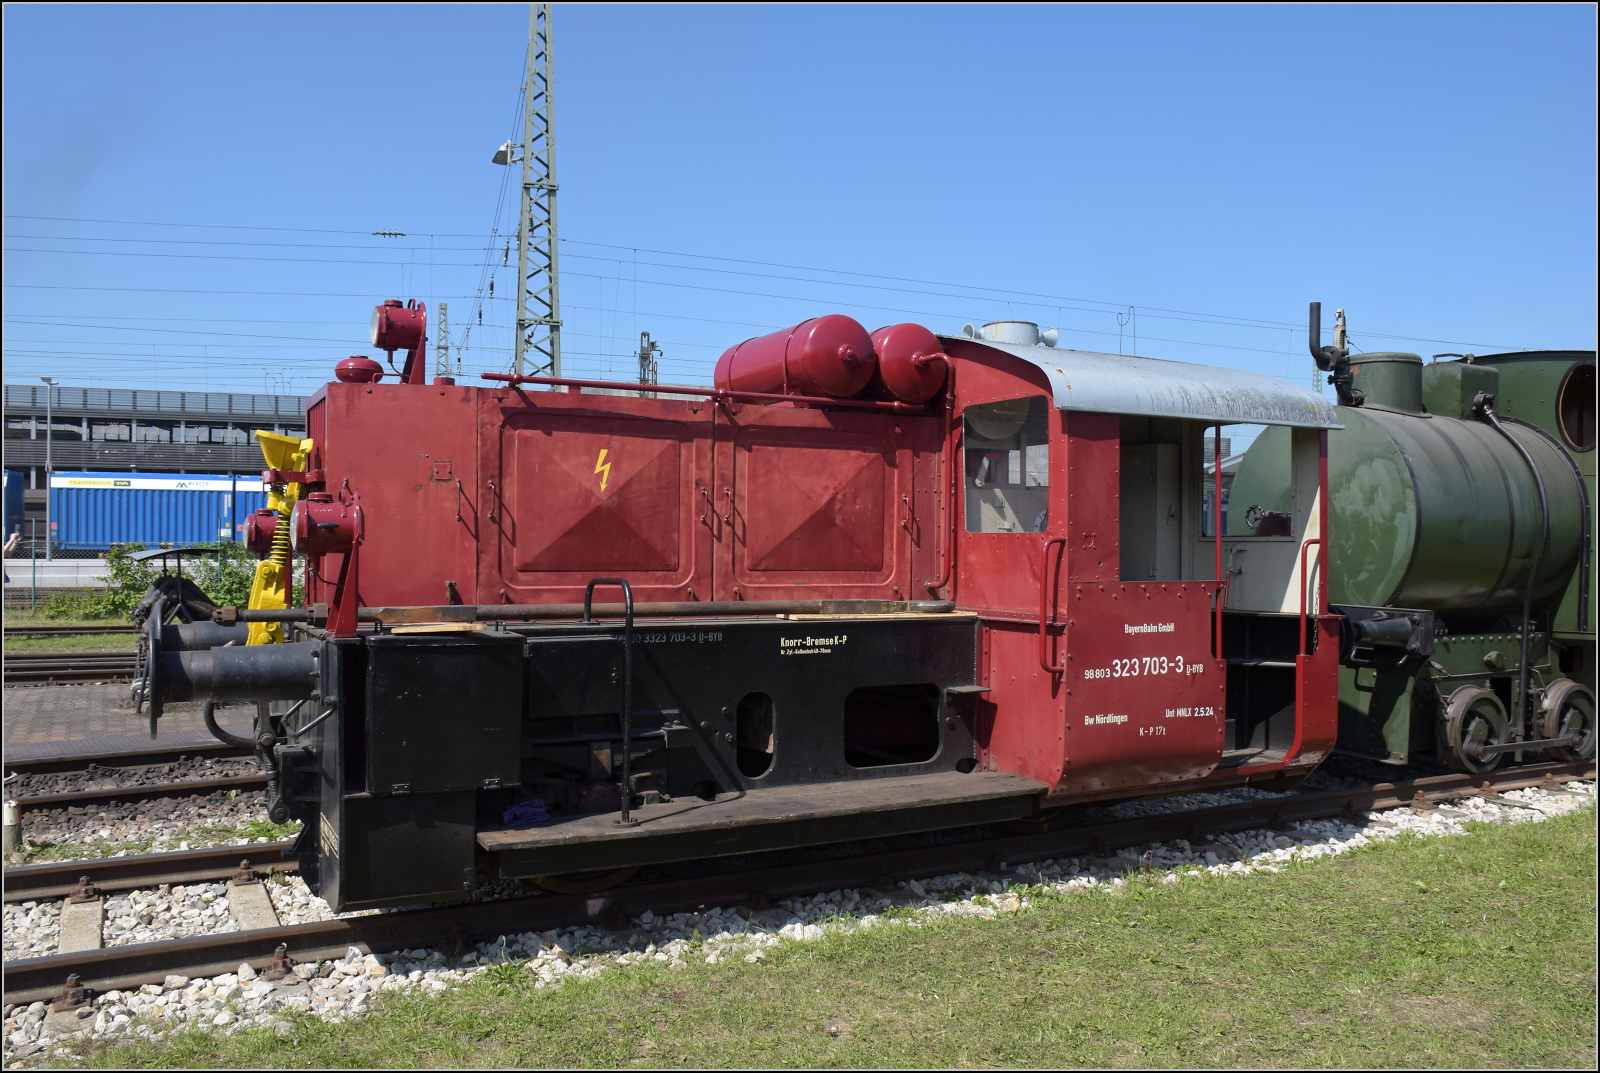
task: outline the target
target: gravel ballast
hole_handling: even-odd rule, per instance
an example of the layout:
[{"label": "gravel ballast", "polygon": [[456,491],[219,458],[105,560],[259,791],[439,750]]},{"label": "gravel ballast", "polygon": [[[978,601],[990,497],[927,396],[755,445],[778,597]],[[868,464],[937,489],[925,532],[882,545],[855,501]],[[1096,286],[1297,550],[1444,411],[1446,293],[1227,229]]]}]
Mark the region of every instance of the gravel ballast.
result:
[{"label": "gravel ballast", "polygon": [[234,832],[245,825],[261,823],[265,808],[265,795],[262,791],[223,792],[112,805],[67,808],[23,815],[22,831],[25,850],[51,848],[50,860],[83,859],[180,850],[271,841],[266,837],[242,838]]},{"label": "gravel ballast", "polygon": [[170,763],[123,767],[88,765],[81,771],[46,773],[21,773],[5,784],[7,797],[21,797],[100,790],[123,789],[172,784],[188,781],[263,774],[256,758],[181,757]]}]

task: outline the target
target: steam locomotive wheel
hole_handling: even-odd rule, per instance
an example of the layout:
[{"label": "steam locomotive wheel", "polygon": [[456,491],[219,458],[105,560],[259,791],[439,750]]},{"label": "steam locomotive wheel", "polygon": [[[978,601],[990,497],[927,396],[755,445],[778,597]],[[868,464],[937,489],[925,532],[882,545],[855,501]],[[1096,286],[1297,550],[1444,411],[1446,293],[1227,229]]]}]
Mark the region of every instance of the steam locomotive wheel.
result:
[{"label": "steam locomotive wheel", "polygon": [[1450,696],[1445,716],[1445,761],[1452,770],[1465,774],[1487,773],[1497,767],[1505,753],[1494,753],[1486,756],[1480,751],[1490,746],[1505,744],[1509,735],[1509,722],[1499,698],[1491,691],[1480,687],[1464,686]]},{"label": "steam locomotive wheel", "polygon": [[1549,748],[1544,751],[1547,756],[1556,761],[1575,762],[1592,759],[1596,753],[1596,739],[1595,698],[1589,689],[1569,679],[1560,679],[1547,689],[1540,714],[1539,736],[1546,739],[1572,736],[1577,739],[1572,745]]},{"label": "steam locomotive wheel", "polygon": [[543,889],[560,894],[581,895],[599,893],[631,878],[638,870],[640,866],[627,866],[621,868],[569,873],[553,876],[540,876],[532,878],[533,883]]}]

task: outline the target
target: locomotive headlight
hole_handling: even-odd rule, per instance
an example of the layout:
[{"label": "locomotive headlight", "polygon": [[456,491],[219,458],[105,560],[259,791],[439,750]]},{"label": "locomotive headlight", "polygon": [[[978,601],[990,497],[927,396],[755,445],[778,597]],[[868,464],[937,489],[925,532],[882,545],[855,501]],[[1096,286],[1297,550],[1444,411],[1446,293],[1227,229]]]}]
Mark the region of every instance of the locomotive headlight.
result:
[{"label": "locomotive headlight", "polygon": [[392,353],[399,349],[412,350],[421,347],[424,331],[424,309],[414,302],[404,306],[399,300],[389,299],[374,308],[371,320],[370,333],[372,346]]}]

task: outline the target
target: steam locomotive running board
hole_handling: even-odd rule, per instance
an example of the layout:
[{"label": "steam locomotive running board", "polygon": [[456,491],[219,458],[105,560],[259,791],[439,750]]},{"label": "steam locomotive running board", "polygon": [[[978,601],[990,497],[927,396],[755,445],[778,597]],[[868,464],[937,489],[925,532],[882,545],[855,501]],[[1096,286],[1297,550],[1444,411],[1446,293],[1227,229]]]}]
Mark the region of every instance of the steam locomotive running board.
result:
[{"label": "steam locomotive running board", "polygon": [[957,771],[916,776],[753,789],[741,794],[721,794],[714,802],[694,798],[650,805],[635,812],[638,827],[615,827],[613,813],[564,816],[532,829],[489,828],[479,831],[476,842],[485,850],[497,853],[500,870],[506,876],[525,876],[683,860],[903,834],[1024,818],[1033,814],[1044,784],[999,772]]}]

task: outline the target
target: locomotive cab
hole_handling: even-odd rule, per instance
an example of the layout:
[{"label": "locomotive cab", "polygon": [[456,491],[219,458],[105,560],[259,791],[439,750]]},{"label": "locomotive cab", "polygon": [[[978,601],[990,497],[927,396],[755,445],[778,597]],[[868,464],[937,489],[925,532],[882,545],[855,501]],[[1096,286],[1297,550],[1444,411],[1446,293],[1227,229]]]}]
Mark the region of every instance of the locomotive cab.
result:
[{"label": "locomotive cab", "polygon": [[[1311,394],[1262,377],[1151,359],[1063,350],[970,337],[941,339],[956,363],[955,417],[962,496],[952,598],[982,621],[985,696],[978,728],[980,764],[1026,775],[1050,786],[1047,802],[1082,800],[1219,779],[1284,783],[1312,770],[1333,745],[1334,709],[1329,701],[1338,655],[1339,620],[1327,609],[1320,565],[1326,429],[1334,425],[1333,408]],[[1221,539],[1204,513],[1213,503],[1214,468],[1204,464],[1204,439],[1226,424],[1278,424],[1291,436],[1290,465],[1298,480],[1274,533]],[[1247,581],[1239,564],[1248,552],[1255,556]]]}]

